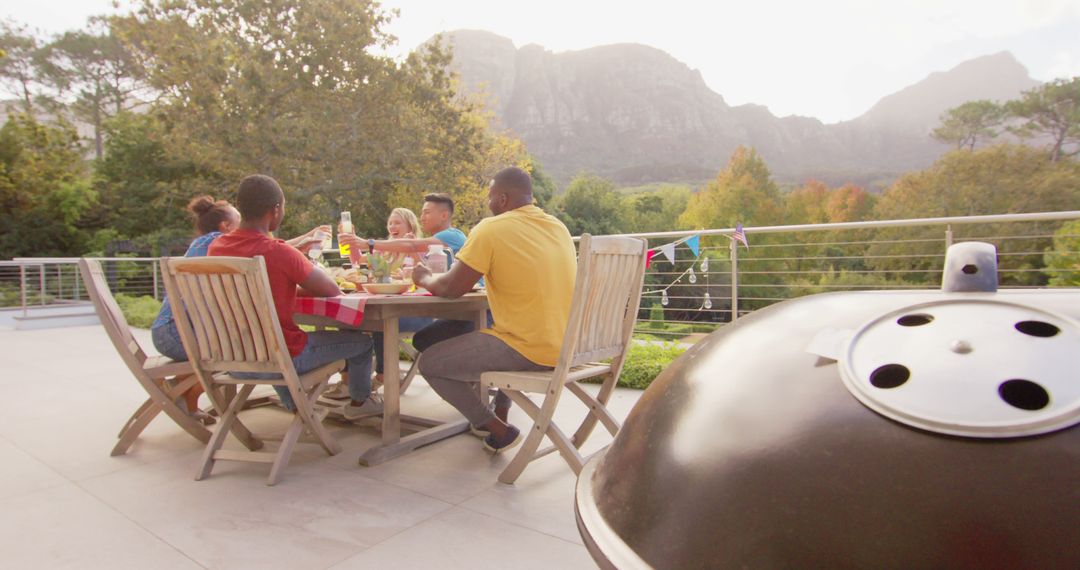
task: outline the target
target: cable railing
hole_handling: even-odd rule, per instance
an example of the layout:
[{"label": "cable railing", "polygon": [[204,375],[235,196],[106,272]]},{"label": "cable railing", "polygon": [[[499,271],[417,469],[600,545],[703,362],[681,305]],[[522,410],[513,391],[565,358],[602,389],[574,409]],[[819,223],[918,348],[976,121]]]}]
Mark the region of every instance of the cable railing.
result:
[{"label": "cable railing", "polygon": [[[1055,232],[1066,221],[1080,219],[1079,211],[1037,213],[742,228],[749,242],[749,248],[733,240],[735,228],[624,234],[647,239],[655,253],[648,271],[635,333],[641,339],[692,342],[706,333],[747,314],[785,300],[816,293],[848,291],[938,289],[947,247],[959,241],[986,241],[998,248],[999,276],[1002,287],[1033,288],[1062,285],[1053,277],[1073,272],[1080,279],[1080,251],[1057,251],[1059,257],[1071,258],[1071,263],[1052,267],[1045,262],[1045,255],[1053,249]],[[659,254],[662,245],[678,242],[673,262]],[[697,235],[697,255],[681,241]]]},{"label": "cable railing", "polygon": [[[1058,212],[744,228],[750,248],[731,239],[734,228],[625,235],[648,238],[651,248],[698,235],[698,256],[685,243],[676,247],[673,263],[659,253],[653,256],[646,277],[635,333],[640,339],[689,342],[747,314],[785,300],[817,293],[868,290],[938,289],[947,246],[960,241],[985,241],[997,246],[1001,287],[1026,288],[1061,286],[1069,275],[1080,281],[1080,251],[1057,251],[1058,261],[1053,267],[1045,260],[1054,247],[1055,233],[1065,221],[1080,219],[1080,211]],[[77,258],[19,258],[0,262],[0,309],[29,311],[35,308],[88,303],[76,266]],[[101,259],[113,295],[161,299],[164,294],[159,272],[160,258],[113,257]],[[1058,236],[1068,238],[1080,248],[1080,236]]]}]

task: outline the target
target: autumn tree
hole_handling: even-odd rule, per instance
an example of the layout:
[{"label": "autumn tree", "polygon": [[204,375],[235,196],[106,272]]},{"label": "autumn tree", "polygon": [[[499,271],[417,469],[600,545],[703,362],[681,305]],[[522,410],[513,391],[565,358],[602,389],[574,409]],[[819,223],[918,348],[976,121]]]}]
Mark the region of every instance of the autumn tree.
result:
[{"label": "autumn tree", "polygon": [[[904,175],[877,200],[876,215],[881,219],[897,219],[1074,210],[1080,208],[1080,164],[1070,160],[1053,161],[1044,151],[1021,145],[998,145],[974,151],[953,151],[942,156],[929,169]],[[927,259],[943,256],[943,228],[888,230],[880,234],[881,243],[873,246],[869,252],[877,257],[872,262],[876,268],[906,271],[911,278],[934,281],[940,277],[940,266]],[[1002,238],[996,244],[1002,255],[1003,268],[1030,270],[1042,267],[1041,255],[1031,254],[1042,247],[1030,240],[1009,238],[1012,234],[1045,232],[1057,228],[1051,224],[1035,228],[1018,224],[953,227],[954,237],[961,239],[966,236],[973,238],[992,237]],[[1030,272],[1011,279],[1018,284],[1038,284],[1038,273]],[[904,253],[904,258],[892,257]]]},{"label": "autumn tree", "polygon": [[829,222],[827,207],[830,191],[825,183],[815,180],[810,180],[787,194],[784,199],[786,224],[820,224]]},{"label": "autumn tree", "polygon": [[695,228],[715,228],[732,227],[739,222],[746,226],[780,224],[783,217],[783,210],[778,187],[772,179],[771,174],[765,163],[753,148],[740,146],[733,154],[726,168],[722,171],[700,191],[692,196],[686,210],[680,218],[680,224]]},{"label": "autumn tree", "polygon": [[957,107],[950,109],[941,115],[940,124],[932,133],[932,137],[944,143],[953,145],[958,149],[964,149],[973,150],[978,142],[984,142],[994,139],[999,133],[999,129],[1005,120],[1005,108],[989,100],[978,100],[966,102]]},{"label": "autumn tree", "polygon": [[1020,99],[1008,102],[1006,108],[1010,114],[1023,122],[1012,131],[1023,137],[1032,137],[1043,136],[1049,138],[1051,162],[1056,162],[1065,157],[1070,157],[1080,153],[1080,76],[1069,79],[1057,79],[1025,92]]},{"label": "autumn tree", "polygon": [[830,223],[837,223],[872,220],[877,197],[861,187],[851,184],[846,184],[829,192],[825,207],[827,218]]}]

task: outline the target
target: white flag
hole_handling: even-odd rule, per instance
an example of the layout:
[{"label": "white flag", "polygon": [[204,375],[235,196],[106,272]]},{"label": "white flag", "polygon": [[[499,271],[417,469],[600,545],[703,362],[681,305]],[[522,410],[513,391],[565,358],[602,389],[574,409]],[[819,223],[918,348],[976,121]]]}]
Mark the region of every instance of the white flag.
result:
[{"label": "white flag", "polygon": [[671,263],[674,265],[675,261],[675,243],[669,243],[659,247],[659,249],[667,259]]}]

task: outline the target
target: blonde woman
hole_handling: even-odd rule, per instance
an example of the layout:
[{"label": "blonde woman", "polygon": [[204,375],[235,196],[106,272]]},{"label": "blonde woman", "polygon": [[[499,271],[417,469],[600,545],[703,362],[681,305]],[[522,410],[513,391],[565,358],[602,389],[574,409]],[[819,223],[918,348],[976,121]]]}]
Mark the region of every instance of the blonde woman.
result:
[{"label": "blonde woman", "polygon": [[[424,236],[418,219],[415,213],[407,208],[399,207],[393,209],[388,216],[386,224],[388,240],[411,239],[418,239]],[[376,388],[382,384],[383,376],[383,333],[376,332],[372,334],[375,345],[376,355],[375,376],[372,387]],[[399,321],[399,331],[404,332],[415,332],[432,323],[435,319],[424,317],[401,317]],[[323,396],[333,399],[343,399],[348,397],[347,376],[343,374],[341,382],[330,390],[324,392]],[[414,254],[398,252],[389,254],[395,260],[401,257],[406,257],[404,265],[410,266],[419,261],[419,256]]]}]

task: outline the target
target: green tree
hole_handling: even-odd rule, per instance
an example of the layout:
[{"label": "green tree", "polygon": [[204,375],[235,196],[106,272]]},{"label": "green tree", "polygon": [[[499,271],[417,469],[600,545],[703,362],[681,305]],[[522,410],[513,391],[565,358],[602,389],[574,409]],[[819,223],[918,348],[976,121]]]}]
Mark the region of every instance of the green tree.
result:
[{"label": "green tree", "polygon": [[[120,41],[105,28],[94,32],[67,32],[43,48],[39,57],[42,78],[52,86],[60,99],[73,98],[67,107],[75,117],[91,125],[94,130],[94,148],[96,158],[101,159],[104,151],[104,122],[130,106],[132,102],[132,94],[138,87],[135,75],[137,71],[130,54]],[[101,29],[100,19],[96,26]]]},{"label": "green tree", "polygon": [[530,173],[532,181],[534,199],[538,207],[542,208],[546,208],[557,194],[557,188],[555,182],[543,169],[540,163],[532,156]]},{"label": "green tree", "polygon": [[29,32],[25,26],[18,25],[10,21],[1,21],[0,26],[0,85],[6,91],[19,97],[24,113],[32,113],[34,109],[34,100],[39,93],[41,85],[38,80],[37,61],[41,49],[40,40]]},{"label": "green tree", "polygon": [[963,149],[974,150],[977,142],[991,140],[999,134],[998,128],[1002,125],[1005,119],[1005,111],[1003,107],[989,100],[978,100],[964,103],[943,113],[940,119],[941,123],[932,133],[932,137],[944,143],[955,145],[957,149]]},{"label": "green tree", "polygon": [[148,84],[160,94],[154,107],[164,125],[163,142],[169,155],[185,158],[210,177],[231,183],[255,171],[276,177],[286,190],[291,210],[282,234],[305,230],[315,224],[333,222],[341,210],[351,210],[358,232],[381,236],[390,206],[417,206],[424,192],[451,192],[459,204],[460,219],[474,222],[482,216],[486,184],[498,167],[528,161],[521,143],[489,131],[487,120],[468,99],[458,98],[448,66],[451,54],[434,41],[399,63],[375,53],[394,40],[381,30],[391,16],[370,0],[227,0],[211,3],[200,0],[142,0],[133,16],[113,20],[113,30],[134,53]]},{"label": "green tree", "polygon": [[595,235],[613,234],[622,232],[618,222],[621,197],[615,190],[615,184],[611,181],[597,176],[586,174],[579,174],[569,184],[557,202],[556,215],[565,223],[572,235],[579,235],[586,232]]},{"label": "green tree", "polygon": [[687,227],[702,228],[713,228],[732,227],[739,222],[745,225],[769,225],[781,223],[783,218],[783,209],[778,187],[772,179],[768,167],[754,149],[740,146],[734,153],[725,169],[703,189],[692,196],[686,210],[680,218],[680,223]]},{"label": "green tree", "polygon": [[655,191],[643,192],[622,196],[619,217],[619,225],[627,231],[640,232],[656,232],[680,229],[679,218],[688,205],[691,194],[690,188],[682,185],[664,184]]},{"label": "green tree", "polygon": [[0,259],[21,256],[67,256],[80,254],[85,233],[79,229],[82,217],[94,203],[95,196],[86,173],[77,134],[71,126],[62,123],[56,126],[41,125],[28,114],[11,115],[0,131]]},{"label": "green tree", "polygon": [[1063,224],[1054,234],[1052,247],[1048,249],[1044,256],[1046,271],[1049,277],[1048,285],[1075,287],[1080,285],[1080,219]]},{"label": "green tree", "polygon": [[94,185],[100,197],[95,214],[96,225],[113,229],[123,236],[132,238],[148,234],[183,235],[191,233],[183,206],[195,195],[206,194],[226,198],[232,190],[224,181],[200,170],[197,165],[180,156],[174,156],[167,152],[164,142],[164,128],[153,114],[122,112],[105,123],[106,140],[104,158],[95,162]]},{"label": "green tree", "polygon": [[[1012,130],[1023,137],[1045,136],[1050,139],[1050,156],[1052,162],[1057,162],[1062,158],[1076,155],[1080,150],[1077,146],[1080,142],[1080,76],[1069,79],[1056,79],[1024,93],[1021,98],[1007,103],[1006,108],[1009,114],[1021,120],[1022,124]],[[1071,144],[1072,150],[1067,149]]]}]

